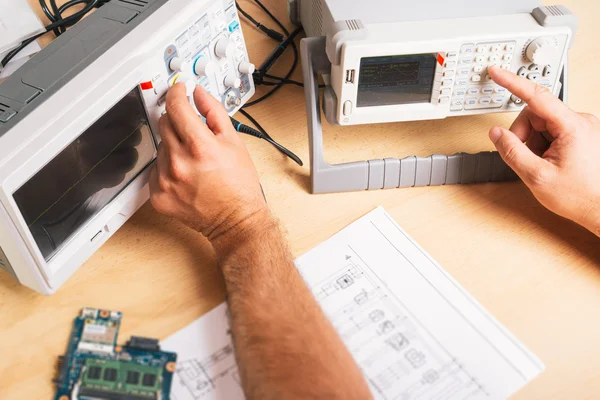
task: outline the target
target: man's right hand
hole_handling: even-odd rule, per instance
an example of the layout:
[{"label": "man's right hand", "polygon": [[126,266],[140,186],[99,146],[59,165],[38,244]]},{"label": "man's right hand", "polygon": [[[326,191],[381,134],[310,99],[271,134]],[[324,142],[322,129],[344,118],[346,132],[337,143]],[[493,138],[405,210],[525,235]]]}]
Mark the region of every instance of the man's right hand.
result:
[{"label": "man's right hand", "polygon": [[503,159],[519,176],[541,203],[550,210],[583,226],[600,236],[600,120],[593,115],[574,112],[558,99],[546,88],[497,67],[490,67],[489,72],[493,80],[524,101],[527,105],[508,130],[502,127],[495,127],[490,130],[489,136]]},{"label": "man's right hand", "polygon": [[241,233],[256,225],[263,226],[270,215],[263,197],[257,172],[244,143],[236,132],[224,107],[200,86],[194,91],[194,100],[197,108],[206,118],[206,125],[198,116],[188,100],[183,84],[177,84],[168,91],[166,102],[167,113],[160,118],[160,130],[162,141],[159,147],[157,160],[150,173],[151,201],[156,210],[168,216],[173,217],[203,234],[215,245],[219,242],[239,242]]}]

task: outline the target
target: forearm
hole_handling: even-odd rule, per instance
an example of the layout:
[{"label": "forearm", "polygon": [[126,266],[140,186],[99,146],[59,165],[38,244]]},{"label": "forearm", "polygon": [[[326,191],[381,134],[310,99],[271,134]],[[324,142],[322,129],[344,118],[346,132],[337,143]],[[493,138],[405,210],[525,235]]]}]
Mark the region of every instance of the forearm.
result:
[{"label": "forearm", "polygon": [[582,225],[592,232],[597,236],[600,237],[600,203],[592,208],[587,214]]},{"label": "forearm", "polygon": [[314,398],[365,399],[370,397],[369,389],[357,365],[330,323],[324,315],[296,269],[278,226],[271,216],[260,218],[260,226],[251,228],[243,225],[236,237],[215,239],[214,244],[226,282],[234,343],[245,393],[251,399],[297,399]]}]

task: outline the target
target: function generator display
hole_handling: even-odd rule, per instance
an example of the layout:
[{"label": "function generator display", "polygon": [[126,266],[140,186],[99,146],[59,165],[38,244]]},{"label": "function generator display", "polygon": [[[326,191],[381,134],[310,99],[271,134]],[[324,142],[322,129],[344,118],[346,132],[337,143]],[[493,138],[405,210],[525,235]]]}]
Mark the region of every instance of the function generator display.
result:
[{"label": "function generator display", "polygon": [[386,105],[392,105],[430,102],[432,91],[436,66],[436,54],[420,54],[416,55],[389,56],[362,58],[360,67],[357,102],[358,107],[364,107]]}]

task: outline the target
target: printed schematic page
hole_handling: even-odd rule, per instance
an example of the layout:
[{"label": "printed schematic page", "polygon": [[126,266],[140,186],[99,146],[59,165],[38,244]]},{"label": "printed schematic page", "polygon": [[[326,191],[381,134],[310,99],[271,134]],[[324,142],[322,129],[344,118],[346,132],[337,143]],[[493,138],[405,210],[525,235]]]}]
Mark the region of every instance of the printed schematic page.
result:
[{"label": "printed schematic page", "polygon": [[[296,265],[322,307],[360,366],[376,399],[506,399],[543,371],[543,364],[487,312],[447,273],[396,224],[383,208],[378,208],[352,224],[295,261]],[[165,350],[178,352],[178,368],[173,384],[172,396],[174,400],[244,399],[229,334],[226,305],[223,304],[167,339],[162,345]]]}]

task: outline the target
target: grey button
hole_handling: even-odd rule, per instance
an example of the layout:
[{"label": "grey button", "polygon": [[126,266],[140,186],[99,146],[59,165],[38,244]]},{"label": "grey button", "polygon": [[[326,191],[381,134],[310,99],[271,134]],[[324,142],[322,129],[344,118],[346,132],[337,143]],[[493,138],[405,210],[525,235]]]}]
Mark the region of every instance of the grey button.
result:
[{"label": "grey button", "polygon": [[352,112],[352,102],[348,100],[344,102],[343,107],[343,114],[346,116],[350,115]]},{"label": "grey button", "polygon": [[550,65],[546,65],[543,71],[543,76],[545,77],[549,76],[552,72],[552,67]]},{"label": "grey button", "polygon": [[0,110],[0,122],[4,122],[5,123],[9,121],[10,119],[16,115],[16,112],[13,110],[3,110],[5,111]]},{"label": "grey button", "polygon": [[516,105],[522,105],[523,103],[522,99],[514,95],[511,95],[510,100]]}]

